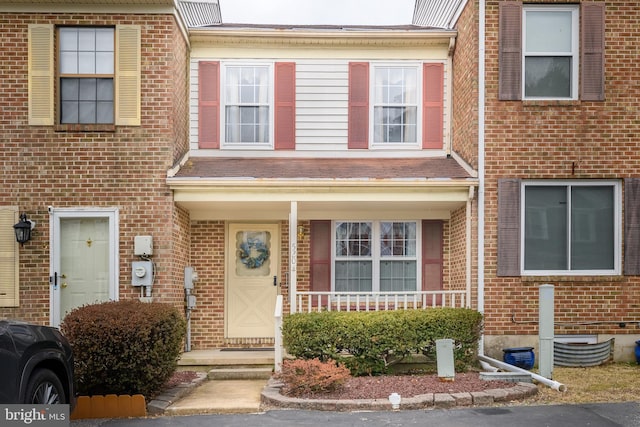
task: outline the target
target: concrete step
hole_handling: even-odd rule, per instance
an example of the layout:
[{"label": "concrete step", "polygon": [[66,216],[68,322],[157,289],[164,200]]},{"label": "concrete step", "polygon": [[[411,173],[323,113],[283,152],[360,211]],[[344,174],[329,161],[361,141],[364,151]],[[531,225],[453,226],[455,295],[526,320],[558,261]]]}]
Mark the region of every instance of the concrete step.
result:
[{"label": "concrete step", "polygon": [[274,351],[222,351],[218,349],[210,350],[196,350],[183,353],[178,362],[179,369],[186,370],[194,370],[207,371],[214,367],[223,367],[227,368],[237,366],[241,367],[250,366],[269,366],[273,367],[275,360]]},{"label": "concrete step", "polygon": [[229,367],[231,368],[218,367],[211,369],[206,376],[211,380],[250,380],[269,379],[273,372],[273,366],[266,366],[262,367],[256,366],[254,367]]}]

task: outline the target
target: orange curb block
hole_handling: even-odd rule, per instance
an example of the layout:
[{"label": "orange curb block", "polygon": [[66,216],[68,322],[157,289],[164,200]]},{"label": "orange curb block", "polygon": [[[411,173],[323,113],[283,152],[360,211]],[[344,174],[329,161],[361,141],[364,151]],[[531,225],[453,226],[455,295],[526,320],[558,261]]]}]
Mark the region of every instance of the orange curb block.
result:
[{"label": "orange curb block", "polygon": [[142,417],[146,416],[146,403],[143,395],[119,395],[111,394],[104,396],[100,395],[94,396],[82,396],[78,397],[76,406],[70,418],[73,420],[94,418],[119,418]]}]

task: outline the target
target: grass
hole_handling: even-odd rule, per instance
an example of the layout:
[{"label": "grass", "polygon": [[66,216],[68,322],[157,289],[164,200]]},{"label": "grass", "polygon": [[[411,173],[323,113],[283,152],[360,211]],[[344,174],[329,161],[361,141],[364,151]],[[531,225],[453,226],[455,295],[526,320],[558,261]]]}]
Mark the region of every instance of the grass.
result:
[{"label": "grass", "polygon": [[580,368],[554,367],[552,379],[566,385],[567,391],[563,393],[552,389],[542,384],[538,384],[539,393],[535,396],[525,399],[519,403],[536,405],[545,404],[569,404],[636,401],[640,400],[640,365],[627,363],[610,363],[601,366]]}]

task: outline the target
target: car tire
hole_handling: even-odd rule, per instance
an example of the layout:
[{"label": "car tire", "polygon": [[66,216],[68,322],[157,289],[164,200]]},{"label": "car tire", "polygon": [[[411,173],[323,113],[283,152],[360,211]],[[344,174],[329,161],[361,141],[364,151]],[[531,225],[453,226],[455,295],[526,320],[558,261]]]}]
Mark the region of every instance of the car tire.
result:
[{"label": "car tire", "polygon": [[67,403],[64,390],[62,383],[55,373],[48,369],[39,369],[34,371],[29,380],[24,404],[63,404]]}]

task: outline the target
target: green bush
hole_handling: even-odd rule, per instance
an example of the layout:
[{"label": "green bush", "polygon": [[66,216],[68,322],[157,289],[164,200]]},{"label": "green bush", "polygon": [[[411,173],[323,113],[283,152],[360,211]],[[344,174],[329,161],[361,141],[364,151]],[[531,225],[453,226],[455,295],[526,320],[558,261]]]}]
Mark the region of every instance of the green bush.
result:
[{"label": "green bush", "polygon": [[477,347],[482,327],[482,315],[474,310],[458,308],[432,308],[424,310],[410,310],[367,312],[326,312],[298,313],[285,317],[283,323],[283,341],[288,353],[295,357],[306,359],[317,358],[324,361],[331,359],[344,363],[354,376],[363,375],[373,375],[387,373],[390,366],[399,362],[411,354],[422,354],[435,361],[435,340],[447,338],[454,340],[454,357],[457,370],[462,371],[476,364]]},{"label": "green bush", "polygon": [[331,360],[325,361],[321,361],[318,358],[305,360],[303,359],[283,360],[282,371],[275,376],[284,382],[286,393],[293,396],[334,391],[342,387],[350,376],[349,370],[343,365]]},{"label": "green bush", "polygon": [[161,303],[143,303],[136,300],[123,300],[83,306],[72,311],[65,318],[61,326],[62,332],[69,340],[74,352],[77,390],[80,395],[121,394],[142,394],[149,398],[155,395],[175,372],[182,348],[186,327],[184,318],[176,307]]}]

